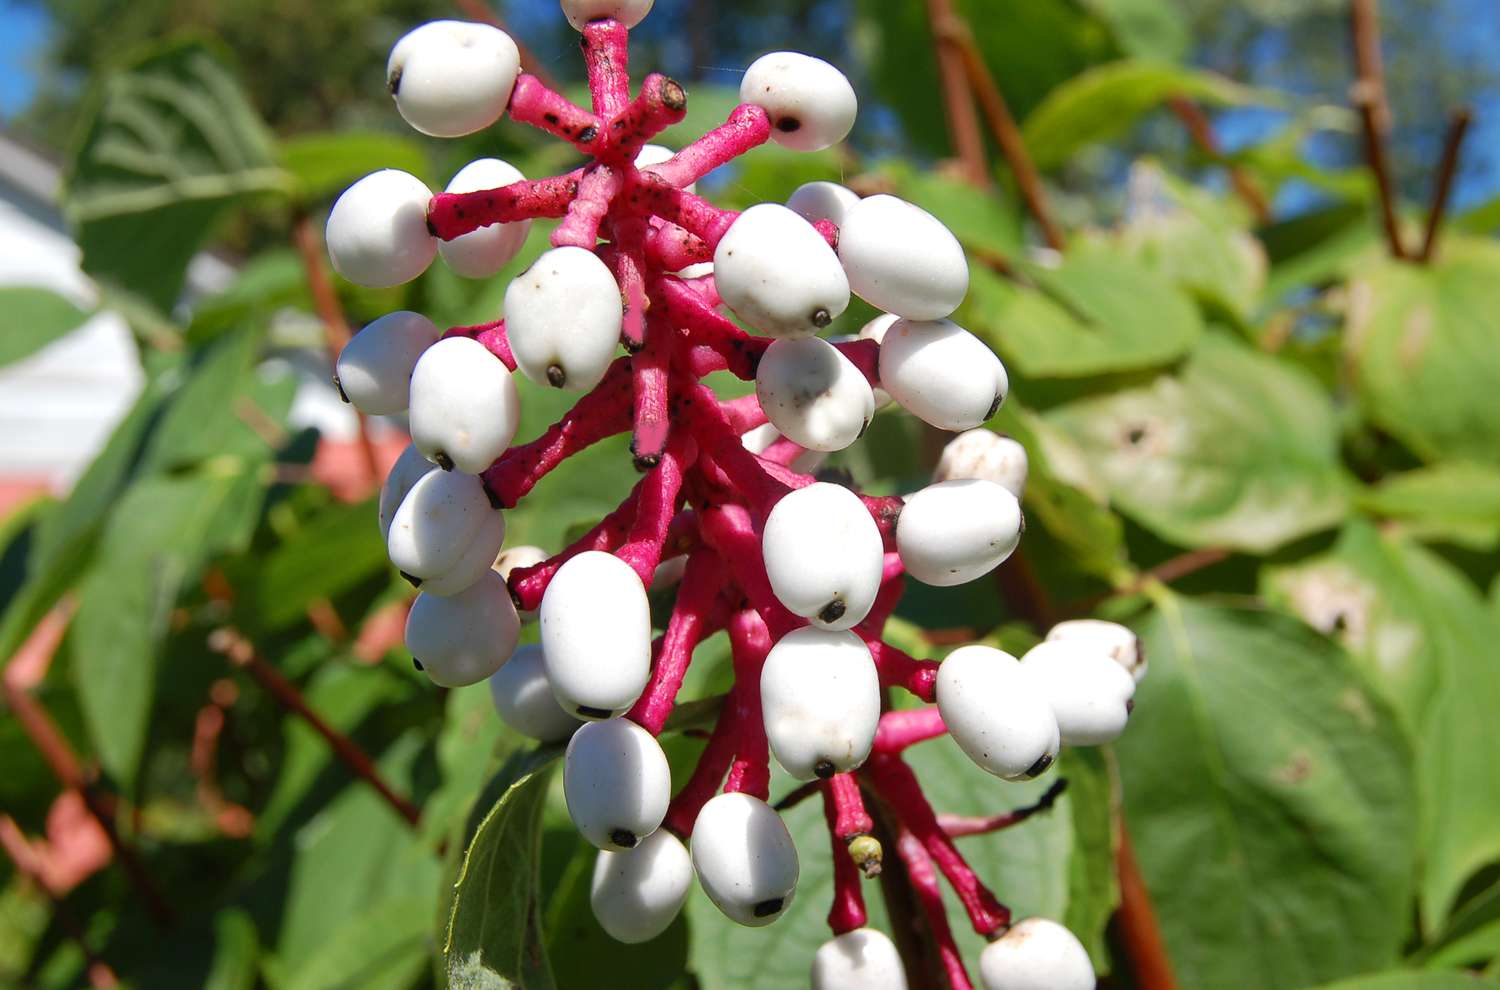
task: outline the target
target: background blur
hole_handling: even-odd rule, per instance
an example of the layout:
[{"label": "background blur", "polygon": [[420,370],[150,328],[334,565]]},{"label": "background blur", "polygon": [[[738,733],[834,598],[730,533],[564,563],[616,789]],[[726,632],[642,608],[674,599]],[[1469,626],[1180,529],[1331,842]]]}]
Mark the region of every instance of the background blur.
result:
[{"label": "background blur", "polygon": [[[1360,116],[1352,107],[1351,0],[954,0],[1036,166],[1061,243],[1039,225],[987,120],[978,163],[954,153],[928,5],[920,0],[659,0],[632,44],[632,64],[688,83],[689,118],[662,137],[677,146],[724,119],[745,66],[764,50],[795,47],[839,64],[862,97],[849,145],[806,156],[767,146],[702,184],[724,206],[780,199],[813,178],[900,193],[944,218],[974,258],[974,284],[960,320],[994,346],[1011,370],[1014,396],[994,425],[1026,443],[1033,457],[1025,550],[990,581],[940,593],[914,585],[892,634],[923,657],[976,637],[1022,650],[1054,619],[1091,612],[1133,622],[1146,638],[1152,666],[1131,731],[1113,752],[1064,760],[1071,793],[1053,814],[965,847],[1004,900],[1069,921],[1114,986],[1162,987],[1138,967],[1115,860],[1128,831],[1181,987],[1461,987],[1496,970],[1500,946],[1500,582],[1500,245],[1500,23],[1494,0],[1383,0],[1374,123],[1389,163],[1391,218],[1409,259],[1395,259]],[[501,156],[532,178],[571,167],[569,150],[511,123],[449,142],[406,129],[382,85],[389,46],[424,19],[496,18],[528,49],[522,64],[582,97],[577,38],[551,0],[435,4],[404,0],[5,0],[0,13],[0,846],[0,986],[440,986],[452,880],[478,820],[517,775],[524,743],[496,724],[484,686],[441,693],[412,671],[400,635],[409,590],[389,572],[374,521],[373,492],[406,441],[400,421],[360,422],[329,387],[329,357],[353,329],[394,308],[418,309],[444,327],[495,319],[507,280],[546,244],[547,224],[500,278],[470,283],[441,267],[396,290],[358,289],[328,271],[320,236],[328,205],[353,179],[381,167],[405,168],[438,189],[470,159]],[[535,832],[541,872],[511,929],[535,912],[556,986],[797,986],[819,941],[827,860],[815,810],[790,819],[806,854],[801,915],[757,934],[728,927],[697,899],[658,945],[630,950],[606,942],[586,911],[589,857],[552,792]],[[619,442],[572,460],[510,516],[508,541],[556,549],[614,505],[635,479]],[[867,440],[833,460],[868,490],[890,494],[920,487],[942,442],[906,416],[881,415]],[[942,742],[921,756],[948,811],[993,814],[1036,795],[966,770]],[[701,647],[687,693],[708,698],[728,685],[723,642]],[[567,400],[523,386],[523,438],[557,418]],[[1444,198],[1434,192],[1461,107],[1473,113]],[[691,766],[699,742],[676,737],[673,769]],[[1418,259],[1437,200],[1445,204],[1430,257]],[[375,762],[360,773],[322,729]],[[872,313],[856,304],[833,331],[852,332]]]}]

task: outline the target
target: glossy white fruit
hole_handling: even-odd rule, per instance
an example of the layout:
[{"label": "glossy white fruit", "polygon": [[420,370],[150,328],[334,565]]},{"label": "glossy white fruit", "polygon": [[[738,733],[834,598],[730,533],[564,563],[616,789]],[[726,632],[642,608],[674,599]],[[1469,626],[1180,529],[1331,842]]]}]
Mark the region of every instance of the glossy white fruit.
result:
[{"label": "glossy white fruit", "polygon": [[[479,478],[455,472],[432,471],[417,480],[396,509],[387,536],[387,549],[392,563],[403,573],[420,582],[445,576],[470,566],[476,545],[490,554],[480,570],[487,570],[503,543],[503,516],[493,508]],[[497,518],[501,520],[497,533],[495,529]],[[473,580],[481,575],[475,571]]]},{"label": "glossy white fruit", "polygon": [[519,545],[503,548],[494,561],[493,567],[502,578],[508,580],[514,570],[530,567],[543,562],[549,558],[549,554],[542,548],[529,545]]},{"label": "glossy white fruit", "polygon": [[773,592],[787,608],[826,629],[847,630],[867,616],[878,592],[883,568],[883,547],[879,530],[858,496],[840,485],[818,482],[784,495],[769,512],[763,529],[762,552]]},{"label": "glossy white fruit", "polygon": [[933,474],[933,481],[938,482],[961,479],[982,479],[1001,485],[1018,498],[1022,496],[1028,472],[1028,459],[1025,447],[1013,439],[981,428],[977,428],[960,433],[945,446]]},{"label": "glossy white fruit", "polygon": [[968,289],[969,272],[963,250],[957,239],[935,216],[897,197],[881,194],[862,199],[848,210],[840,227],[838,250],[853,292],[879,309],[913,320],[936,320],[949,316],[962,302]]},{"label": "glossy white fruit", "polygon": [[741,102],[761,106],[770,118],[773,140],[789,148],[800,151],[818,151],[842,141],[852,129],[858,109],[856,94],[848,80],[838,69],[824,60],[796,52],[773,52],[761,57],[751,64],[742,78],[740,89]]},{"label": "glossy white fruit", "polygon": [[385,169],[363,177],[342,193],[330,212],[325,234],[332,265],[343,277],[357,284],[372,287],[389,287],[409,281],[426,271],[437,251],[437,241],[427,229],[427,209],[432,193],[417,177],[398,170]]},{"label": "glossy white fruit", "polygon": [[989,646],[971,645],[955,650],[939,664],[935,700],[954,741],[978,766],[999,777],[1015,780],[1037,777],[1054,763],[1060,743],[1057,721],[1045,697],[1013,656]]},{"label": "glossy white fruit", "polygon": [[[654,165],[663,164],[675,156],[676,152],[664,146],[655,144],[646,144],[641,147],[634,162],[635,166],[639,169],[646,169]],[[682,188],[687,192],[696,193],[696,183],[691,183]],[[682,277],[695,277],[685,274],[686,270],[678,274]]]},{"label": "glossy white fruit", "polygon": [[425,475],[437,469],[414,445],[408,444],[391,468],[382,487],[378,504],[379,522],[382,539],[388,538],[392,522],[398,508],[414,484]]},{"label": "glossy white fruit", "polygon": [[414,445],[442,468],[476,475],[489,467],[510,446],[520,419],[519,398],[509,369],[482,344],[467,337],[448,337],[431,346],[418,361],[412,375],[409,427]]},{"label": "glossy white fruit", "polygon": [[689,853],[681,841],[668,830],[659,828],[631,849],[622,851],[601,851],[596,860],[591,889],[591,906],[595,917],[612,939],[629,944],[641,943],[657,937],[669,927],[680,911],[691,888],[694,874]]},{"label": "glossy white fruit", "polygon": [[810,223],[783,205],[764,203],[753,206],[739,215],[717,245],[714,258],[715,284],[722,299],[736,315],[757,329],[778,337],[811,337],[842,313],[849,302],[849,284],[834,252]]},{"label": "glossy white fruit", "polygon": [[964,479],[933,484],[906,498],[896,525],[896,548],[909,575],[924,583],[943,588],[969,582],[989,572],[1010,556],[1017,546],[1023,526],[1021,507],[1015,496],[996,483],[974,479]]},{"label": "glossy white fruit", "polygon": [[649,732],[627,718],[585,723],[574,732],[565,751],[564,792],[570,817],[585,839],[600,849],[630,849],[657,830],[666,812],[671,790],[669,763],[660,745]]},{"label": "glossy white fruit", "polygon": [[[448,241],[439,241],[438,249],[448,267],[459,275],[474,279],[491,277],[512,260],[525,244],[531,225],[530,219],[486,226]],[[525,179],[521,172],[503,160],[492,158],[484,158],[471,162],[454,175],[445,190],[449,193],[465,193],[499,188]]]},{"label": "glossy white fruit", "polygon": [[339,353],[335,370],[337,388],[344,398],[368,415],[393,415],[408,407],[410,379],[415,365],[423,352],[440,338],[441,332],[428,318],[414,312],[398,311],[381,317],[361,329]]},{"label": "glossy white fruit", "polygon": [[1130,712],[1136,683],[1132,676],[1106,652],[1089,643],[1077,640],[1049,640],[1034,647],[1021,657],[1022,668],[1030,674],[1051,705],[1059,727],[1061,742],[1066,745],[1087,746],[1101,745],[1113,741],[1125,730]]},{"label": "glossy white fruit", "polygon": [[422,25],[402,37],[393,48],[387,63],[387,85],[403,118],[418,131],[435,137],[457,137],[489,127],[504,113],[520,68],[518,47],[508,35],[491,25],[440,19]]},{"label": "glossy white fruit", "polygon": [[900,319],[887,328],[882,343],[879,364],[880,385],[904,408],[931,425],[945,430],[963,431],[980,425],[996,413],[1009,390],[1008,376],[998,357],[979,339],[948,320],[925,322]]},{"label": "glossy white fruit", "polygon": [[[772,423],[766,423],[741,435],[741,441],[744,447],[751,452],[759,454],[764,452],[783,436]],[[804,474],[814,474],[826,459],[827,454],[821,451],[805,450],[793,458],[789,466],[795,471]]]},{"label": "glossy white fruit", "polygon": [[606,265],[594,253],[577,246],[564,246],[544,252],[527,270],[512,280],[505,294],[506,329],[519,370],[536,383],[585,392],[599,382],[615,354],[622,327],[623,311],[619,287]]},{"label": "glossy white fruit", "polygon": [[515,648],[520,624],[503,582],[494,572],[487,572],[465,590],[450,596],[438,596],[425,592],[418,595],[408,614],[405,629],[405,643],[425,674],[436,684],[446,687],[459,687],[476,683],[495,674],[511,657]]},{"label": "glossy white fruit", "polygon": [[881,694],[878,673],[867,646],[852,631],[830,631],[808,626],[786,633],[771,650],[762,669],[760,686],[764,725],[772,753],[787,772],[801,781],[827,777],[857,768],[867,760],[880,718]]},{"label": "glossy white fruit", "polygon": [[844,449],[861,436],[873,417],[875,406],[873,392],[859,369],[832,344],[818,337],[775,340],[761,358],[756,375],[756,395],[775,429],[796,443],[811,450],[830,452]]},{"label": "glossy white fruit", "polygon": [[544,658],[540,644],[526,644],[518,648],[507,662],[489,678],[489,687],[497,714],[507,726],[525,736],[545,742],[567,739],[583,723],[560,708],[546,676]]},{"label": "glossy white fruit", "polygon": [[1093,990],[1096,984],[1092,963],[1080,941],[1064,926],[1043,918],[1029,918],[1020,922],[983,950],[980,957],[981,982],[985,990]]},{"label": "glossy white fruit", "polygon": [[570,24],[580,32],[589,21],[604,18],[612,18],[619,21],[627,28],[635,27],[651,10],[655,0],[561,0],[561,7]]},{"label": "glossy white fruit", "polygon": [[843,185],[826,181],[813,181],[798,187],[789,198],[786,205],[811,223],[827,219],[840,227],[843,223],[843,219],[849,209],[861,200],[859,195]]},{"label": "glossy white fruit", "polygon": [[691,857],[698,879],[708,897],[731,921],[750,927],[762,927],[775,921],[791,903],[799,874],[799,861],[794,843],[782,819],[767,803],[749,795],[736,792],[717,795],[703,807],[694,826],[691,841]]},{"label": "glossy white fruit", "polygon": [[651,646],[650,612],[646,592],[637,574],[620,559],[602,551],[587,551],[571,558],[557,570],[546,590],[539,611],[540,630],[549,679],[559,702],[569,711],[589,719],[608,718],[623,713],[635,702],[649,678]]},{"label": "glossy white fruit", "polygon": [[506,529],[504,514],[494,510],[466,546],[452,566],[439,573],[428,576],[421,584],[421,590],[425,593],[435,595],[451,595],[462,591],[486,575],[493,573],[492,566],[495,554],[503,542]]},{"label": "glossy white fruit", "polygon": [[811,974],[811,990],[907,990],[904,966],[898,951],[888,936],[876,929],[859,928],[831,939],[820,946],[814,956]]},{"label": "glossy white fruit", "polygon": [[1047,634],[1047,640],[1077,641],[1087,643],[1106,653],[1139,683],[1147,674],[1147,663],[1143,648],[1136,634],[1128,628],[1117,623],[1095,619],[1067,620],[1057,624]]}]

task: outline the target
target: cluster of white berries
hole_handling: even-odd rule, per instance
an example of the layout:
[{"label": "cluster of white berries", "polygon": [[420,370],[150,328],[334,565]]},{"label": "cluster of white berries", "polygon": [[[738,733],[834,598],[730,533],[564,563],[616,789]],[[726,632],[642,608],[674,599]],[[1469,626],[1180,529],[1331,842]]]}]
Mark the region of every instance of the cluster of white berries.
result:
[{"label": "cluster of white berries", "polygon": [[[804,474],[863,435],[877,410],[893,402],[936,428],[960,433],[944,450],[931,485],[905,498],[885,532],[868,502],[842,485],[812,481],[783,494],[757,522],[765,577],[778,604],[807,623],[786,632],[768,649],[757,685],[765,747],[790,776],[807,782],[857,770],[870,759],[883,713],[881,672],[862,629],[893,572],[939,587],[974,581],[1007,560],[1020,541],[1027,460],[1020,444],[981,428],[1007,396],[1008,374],[987,345],[950,320],[967,292],[969,272],[959,240],[931,214],[890,195],[862,198],[842,185],[819,181],[798,188],[785,205],[760,204],[735,215],[712,246],[712,261],[664,278],[707,279],[711,298],[770,339],[754,366],[756,400],[769,422],[743,435],[744,448],[758,454],[784,438],[800,448],[789,467]],[[600,850],[592,886],[592,907],[604,930],[626,943],[653,939],[677,916],[695,878],[724,915],[748,927],[770,924],[791,904],[799,874],[798,852],[781,817],[761,798],[736,790],[708,798],[687,830],[664,826],[673,797],[669,764],[653,732],[623,715],[640,702],[653,674],[652,621],[642,574],[619,556],[596,548],[572,554],[555,566],[535,611],[519,612],[508,585],[512,572],[549,561],[540,547],[503,547],[507,525],[484,474],[511,449],[521,412],[513,372],[497,351],[469,334],[445,335],[421,314],[397,311],[367,325],[339,356],[335,378],[344,397],[367,414],[407,414],[412,440],[385,480],[378,514],[391,561],[420,590],[407,619],[406,644],[431,681],[452,688],[488,679],[496,710],[512,729],[541,741],[567,741],[563,784],[569,813],[583,836]],[[946,729],[975,764],[1003,779],[1035,778],[1053,764],[1060,746],[1105,744],[1123,730],[1143,664],[1134,635],[1119,625],[1088,620],[1063,623],[1020,659],[981,644],[960,648],[938,665],[934,695]],[[516,372],[541,385],[587,393],[599,385],[618,355],[626,314],[620,280],[599,253],[575,243],[552,247],[509,284],[504,297],[504,338]],[[328,217],[327,242],[337,271],[364,286],[390,286],[416,278],[438,256],[465,278],[491,277],[518,255],[531,220],[492,223],[440,242],[427,216],[432,192],[413,176],[387,169],[362,179],[340,197]],[[523,90],[516,45],[493,26],[436,20],[402,37],[389,56],[388,83],[402,116],[422,133],[450,138],[494,123]],[[798,151],[826,148],[848,136],[858,106],[852,86],[831,64],[781,51],[759,58],[742,77],[741,99],[764,113],[771,139]],[[1032,918],[1006,930],[985,950],[980,968],[986,990],[1092,987],[1092,966],[1076,938],[1053,922]],[[887,936],[863,926],[834,937],[817,952],[811,981],[822,990],[905,987],[902,963]],[[580,30],[602,17],[633,27],[650,10],[652,0],[562,0],[567,19]],[[448,193],[479,193],[523,182],[509,163],[481,158],[454,175]],[[819,337],[847,308],[852,292],[885,312],[851,337]],[[642,173],[670,165],[674,152],[646,143],[633,160]],[[657,580],[680,579],[683,558],[661,563]],[[518,647],[522,624],[535,620],[541,642]]]}]

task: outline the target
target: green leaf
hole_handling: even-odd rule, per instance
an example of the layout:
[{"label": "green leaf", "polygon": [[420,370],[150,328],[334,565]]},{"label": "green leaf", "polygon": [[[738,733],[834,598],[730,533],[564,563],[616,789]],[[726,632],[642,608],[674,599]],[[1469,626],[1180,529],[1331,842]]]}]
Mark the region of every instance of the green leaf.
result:
[{"label": "green leaf", "polygon": [[[1101,246],[1080,245],[1055,268],[1017,264],[1031,284],[1024,287],[980,265],[971,270],[971,292],[960,312],[959,321],[994,345],[1008,365],[1028,378],[1072,378],[1153,367],[1177,359],[1189,350],[1201,333],[1201,320],[1190,299],[1163,277],[1136,261]],[[1142,306],[1142,299],[1151,299],[1151,306]]]},{"label": "green leaf", "polygon": [[1495,884],[1457,909],[1439,936],[1415,953],[1411,960],[1430,969],[1455,968],[1480,964],[1500,957],[1500,884]]},{"label": "green leaf", "polygon": [[1338,635],[1402,713],[1416,744],[1422,812],[1423,857],[1419,894],[1423,929],[1430,935],[1441,927],[1465,881],[1477,870],[1500,859],[1500,778],[1493,770],[1500,762],[1500,736],[1478,728],[1489,724],[1500,707],[1500,669],[1493,661],[1495,643],[1500,642],[1500,618],[1463,575],[1434,554],[1397,537],[1384,537],[1366,523],[1350,525],[1330,554],[1294,568],[1269,572],[1265,580],[1268,590],[1316,627]]},{"label": "green leaf", "polygon": [[1266,288],[1268,300],[1277,301],[1298,290],[1323,284],[1342,274],[1351,260],[1368,252],[1376,237],[1368,205],[1362,202],[1338,204],[1279,221],[1260,231],[1260,238],[1272,265]]},{"label": "green leaf", "polygon": [[1305,986],[1393,963],[1405,937],[1415,854],[1415,799],[1409,752],[1393,715],[1341,650],[1297,621],[1273,612],[1201,604],[1164,593],[1157,609],[1139,627],[1152,668],[1139,690],[1130,729],[1117,744],[1129,831],[1181,986],[1277,990]]},{"label": "green leaf", "polygon": [[158,46],[98,82],[88,108],[83,140],[73,161],[65,190],[64,210],[83,250],[83,268],[91,275],[133,288],[165,312],[175,304],[190,260],[212,230],[223,209],[254,195],[288,190],[289,176],[274,163],[271,137],[216,49],[198,40],[178,40]]},{"label": "green leaf", "polygon": [[1062,165],[1085,147],[1109,141],[1127,132],[1138,119],[1174,96],[1184,96],[1212,106],[1241,106],[1265,101],[1265,95],[1213,73],[1172,64],[1143,60],[1122,60],[1088,69],[1056,87],[1023,121],[1022,135],[1038,168],[1049,170]]},{"label": "green leaf", "polygon": [[421,144],[409,137],[378,131],[344,131],[300,135],[286,140],[280,147],[281,164],[296,182],[297,194],[303,201],[317,201],[335,196],[377,167],[402,170],[422,178],[428,173],[427,156]]},{"label": "green leaf", "polygon": [[455,885],[455,895],[443,950],[450,990],[504,990],[517,986],[526,990],[549,990],[554,984],[543,944],[540,913],[542,896],[539,885],[541,818],[558,750],[552,746],[516,756],[502,773],[513,781],[483,819],[464,856]]},{"label": "green leaf", "polygon": [[1169,0],[1081,0],[1083,5],[1109,26],[1119,46],[1126,54],[1137,57],[1173,61],[1186,56],[1192,39],[1186,18]]},{"label": "green leaf", "polygon": [[1071,817],[1073,844],[1069,861],[1067,911],[1061,920],[1084,944],[1096,966],[1102,968],[1110,957],[1105,938],[1105,930],[1119,902],[1116,866],[1117,832],[1114,819],[1116,801],[1113,793],[1111,756],[1100,748],[1068,748],[1061,755],[1057,773],[1068,781],[1067,807]]},{"label": "green leaf", "polygon": [[1351,304],[1344,344],[1366,415],[1426,460],[1454,458],[1500,462],[1500,402],[1495,402],[1494,385],[1500,378],[1500,350],[1493,346],[1493,314],[1500,310],[1500,244],[1452,236],[1445,241],[1436,264],[1424,267],[1386,260],[1363,269],[1349,285]]},{"label": "green leaf", "polygon": [[29,286],[0,287],[0,312],[5,312],[5,329],[0,334],[0,367],[12,363],[30,355],[82,325],[91,314],[63,296],[48,289]]},{"label": "green leaf", "polygon": [[431,916],[434,897],[430,895],[403,895],[398,893],[358,908],[352,916],[348,916],[299,967],[284,978],[279,990],[408,990],[427,967],[432,947]]},{"label": "green leaf", "polygon": [[1008,202],[996,188],[980,189],[967,182],[925,169],[897,167],[889,169],[898,195],[935,215],[967,246],[1008,254],[1019,250],[1023,243],[1021,215],[1013,202]]},{"label": "green leaf", "polygon": [[1375,975],[1363,976],[1320,986],[1316,990],[1479,990],[1494,985],[1473,975],[1456,973],[1430,973],[1403,971],[1395,971]]},{"label": "green leaf", "polygon": [[229,909],[219,913],[214,919],[214,927],[216,948],[211,969],[203,983],[203,990],[254,990],[258,974],[260,949],[258,934],[253,921],[247,913],[239,909]]},{"label": "green leaf", "polygon": [[243,611],[259,630],[279,630],[304,618],[308,605],[317,600],[333,597],[386,570],[388,562],[384,541],[380,538],[374,499],[355,504],[333,504],[308,518],[296,532],[284,538],[263,558],[245,582]]},{"label": "green leaf", "polygon": [[1050,412],[1046,418],[1072,437],[1106,485],[1117,508],[1170,542],[1188,546],[1221,545],[1265,553],[1293,539],[1335,524],[1345,512],[1345,483],[1339,467],[1337,422],[1327,396],[1305,372],[1218,335],[1206,336],[1179,374],[1160,377],[1149,386],[1068,404]]},{"label": "green leaf", "polygon": [[1452,461],[1391,476],[1357,496],[1357,504],[1367,512],[1400,522],[1402,531],[1418,539],[1447,541],[1475,550],[1493,549],[1500,541],[1500,468],[1485,464]]}]

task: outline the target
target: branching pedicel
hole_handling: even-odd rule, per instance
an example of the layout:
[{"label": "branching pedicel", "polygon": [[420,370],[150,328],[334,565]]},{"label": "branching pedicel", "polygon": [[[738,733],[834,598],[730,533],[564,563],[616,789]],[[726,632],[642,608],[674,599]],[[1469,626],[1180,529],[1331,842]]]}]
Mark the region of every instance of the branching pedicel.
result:
[{"label": "branching pedicel", "polygon": [[[550,249],[508,286],[504,321],[442,332],[418,313],[393,313],[365,327],[339,358],[341,394],[370,414],[409,411],[412,440],[381,492],[381,523],[392,561],[420,591],[407,624],[407,644],[433,682],[456,686],[490,678],[498,712],[517,730],[541,738],[570,737],[564,773],[568,808],[584,837],[601,849],[591,900],[602,926],[619,940],[644,942],[665,930],[682,906],[694,877],[729,918],[749,926],[772,924],[795,896],[798,852],[768,797],[770,759],[822,792],[835,861],[831,940],[817,954],[811,979],[818,988],[905,987],[904,967],[888,937],[867,927],[861,880],[882,867],[865,796],[881,802],[950,984],[970,986],[944,915],[936,875],[953,887],[975,930],[993,940],[979,964],[987,988],[1092,987],[1092,966],[1076,938],[1039,918],[1018,925],[962,858],[952,833],[928,802],[903,750],[946,733],[982,768],[1005,779],[1034,778],[1049,769],[1061,743],[1102,744],[1123,730],[1139,670],[1134,636],[1111,623],[1065,623],[1022,659],[976,644],[937,662],[916,660],[880,639],[908,575],[931,585],[955,585],[986,574],[1013,552],[1020,535],[1025,451],[979,427],[1003,402],[1009,382],[996,356],[948,318],[967,292],[968,269],[960,244],[934,216],[889,195],[864,198],[829,182],[802,187],[785,206],[765,203],[735,214],[694,194],[695,180],[770,139],[800,150],[824,149],[848,135],[857,103],[847,80],[828,63],[792,52],[763,56],[744,75],[740,104],[724,123],[674,155],[647,142],[686,113],[682,86],[653,73],[632,96],[627,70],[627,31],[648,12],[651,0],[563,0],[564,12],[581,32],[593,109],[582,109],[520,70],[515,44],[494,27],[440,20],[412,31],[391,52],[389,85],[403,117],[424,133],[456,137],[508,116],[569,142],[589,163],[565,175],[531,181],[492,158],[470,164],[437,196],[404,172],[380,171],[353,185],[333,207],[326,235],[337,270],[358,283],[390,286],[418,276],[438,252],[463,276],[492,276],[517,253],[533,218],[558,218]],[[504,514],[565,459],[602,439],[628,431],[640,481],[622,505],[560,554],[503,546]],[[946,449],[934,485],[906,499],[867,497],[810,475],[822,453],[851,445],[869,425],[879,399],[961,435]],[[665,726],[697,643],[723,629],[731,644],[735,681],[696,768],[674,795],[658,736]],[[535,440],[513,445],[520,411],[512,373],[581,395],[572,410]],[[844,311],[852,291],[888,313],[849,338],[818,338]],[[665,630],[653,640],[646,588],[676,580],[676,603]],[[756,396],[723,402],[701,379],[721,369],[756,383]],[[538,616],[542,644],[515,650],[520,622]],[[887,711],[886,688],[907,692],[928,706]],[[988,819],[996,829],[1026,816]]]}]

